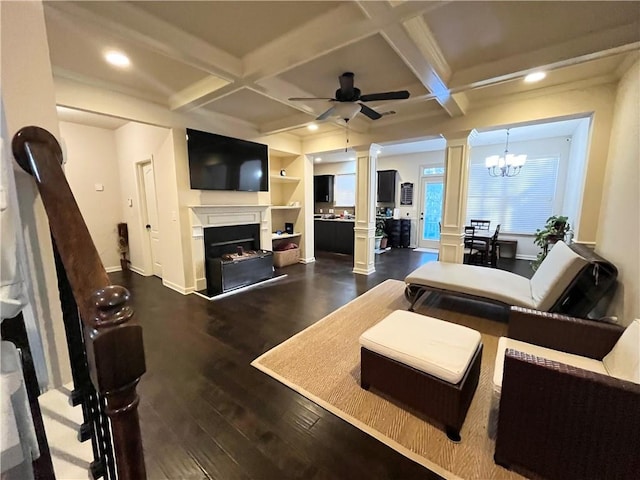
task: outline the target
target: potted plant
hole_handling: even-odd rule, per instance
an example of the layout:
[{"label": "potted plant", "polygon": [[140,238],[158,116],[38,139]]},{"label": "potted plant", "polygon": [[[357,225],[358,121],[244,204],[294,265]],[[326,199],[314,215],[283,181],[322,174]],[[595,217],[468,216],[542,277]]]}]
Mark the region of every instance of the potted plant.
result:
[{"label": "potted plant", "polygon": [[[386,248],[387,238],[387,234],[385,230],[385,223],[384,219],[376,219],[375,243],[375,249]],[[384,247],[381,245],[384,240]]]},{"label": "potted plant", "polygon": [[537,269],[547,255],[549,245],[555,244],[558,240],[564,240],[566,235],[570,229],[570,225],[566,216],[555,216],[555,215],[548,218],[543,228],[541,229],[537,229],[534,236],[534,244],[540,247],[541,249],[536,258],[537,259],[530,264],[535,272]]}]

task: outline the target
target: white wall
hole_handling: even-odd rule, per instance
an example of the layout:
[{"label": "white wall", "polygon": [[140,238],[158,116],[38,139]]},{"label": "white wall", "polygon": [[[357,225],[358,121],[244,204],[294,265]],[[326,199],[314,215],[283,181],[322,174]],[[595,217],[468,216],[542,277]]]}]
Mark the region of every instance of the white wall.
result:
[{"label": "white wall", "polygon": [[191,279],[190,242],[184,240],[183,232],[190,232],[189,225],[182,222],[188,217],[183,210],[179,202],[179,197],[175,148],[174,139],[184,137],[184,132],[180,129],[172,129],[153,155],[154,173],[156,181],[156,187],[161,239],[161,257],[163,273],[163,284],[182,293],[187,293],[193,285]]},{"label": "white wall", "polygon": [[[8,134],[4,140],[9,141],[20,128],[30,125],[37,125],[46,129],[59,139],[58,121],[42,4],[38,2],[6,2],[0,2],[0,51],[1,93],[6,123],[3,135]],[[29,315],[36,323],[42,337],[51,388],[55,388],[71,380],[70,368],[58,291],[48,221],[32,177],[20,171],[15,178],[24,239],[26,245],[25,266],[30,304],[25,316]]]},{"label": "white wall", "polygon": [[570,219],[571,227],[574,233],[574,241],[580,241],[580,225],[582,209],[582,200],[583,196],[586,171],[586,160],[588,155],[589,141],[590,119],[583,119],[572,136],[571,141],[571,146],[567,168],[567,180],[565,188],[565,192],[561,214],[566,216]]},{"label": "white wall", "polygon": [[[60,122],[60,132],[66,148],[65,174],[75,198],[106,271],[115,271],[120,269],[120,256],[118,250],[117,224],[122,221],[122,203],[115,134],[113,130],[76,124],[67,122]],[[96,184],[102,184],[103,191],[96,191]]]},{"label": "white wall", "polygon": [[[138,194],[136,163],[152,159],[155,153],[159,150],[170,134],[170,129],[136,123],[132,122],[117,129],[115,133],[118,164],[120,173],[122,202],[122,218],[128,225],[131,268],[139,273],[151,274],[151,258],[141,242],[147,242],[142,215],[140,198]],[[159,210],[157,214],[161,217],[168,213]],[[163,231],[160,229],[160,237],[162,242]],[[129,198],[132,205],[128,206]]]},{"label": "white wall", "polygon": [[[444,150],[438,151],[426,152],[394,156],[379,156],[377,160],[377,170],[398,170],[397,179],[395,201],[396,206],[400,211],[400,218],[411,218],[411,236],[410,245],[413,247],[417,246],[417,236],[419,225],[418,221],[421,210],[421,166],[444,166]],[[414,194],[412,206],[400,206],[400,185],[407,182],[414,183]]]},{"label": "white wall", "polygon": [[617,266],[619,273],[620,286],[613,310],[623,324],[627,325],[640,316],[640,264],[639,249],[640,239],[639,216],[640,196],[639,191],[640,165],[640,61],[636,61],[620,81],[616,98],[611,135],[611,146],[609,150],[609,160],[604,185],[604,189],[596,251]]}]

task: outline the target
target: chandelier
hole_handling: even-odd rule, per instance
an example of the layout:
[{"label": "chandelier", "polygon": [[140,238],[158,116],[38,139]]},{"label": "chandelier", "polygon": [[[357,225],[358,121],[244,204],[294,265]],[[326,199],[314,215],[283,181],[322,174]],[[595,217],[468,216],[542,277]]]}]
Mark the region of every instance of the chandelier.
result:
[{"label": "chandelier", "polygon": [[512,177],[519,174],[526,161],[526,154],[515,155],[508,152],[509,140],[509,129],[507,129],[507,137],[504,155],[493,155],[485,158],[485,164],[491,176],[496,177]]}]

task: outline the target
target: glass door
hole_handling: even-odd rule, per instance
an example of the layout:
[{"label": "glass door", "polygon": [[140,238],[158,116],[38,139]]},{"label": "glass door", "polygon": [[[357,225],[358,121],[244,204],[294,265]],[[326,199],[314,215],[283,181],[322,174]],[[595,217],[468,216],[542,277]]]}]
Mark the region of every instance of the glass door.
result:
[{"label": "glass door", "polygon": [[418,239],[419,247],[426,248],[439,249],[440,235],[440,224],[442,215],[443,195],[444,188],[443,177],[439,175],[432,175],[427,177],[422,177],[422,186],[421,190],[422,194],[421,202],[420,223],[420,233]]}]

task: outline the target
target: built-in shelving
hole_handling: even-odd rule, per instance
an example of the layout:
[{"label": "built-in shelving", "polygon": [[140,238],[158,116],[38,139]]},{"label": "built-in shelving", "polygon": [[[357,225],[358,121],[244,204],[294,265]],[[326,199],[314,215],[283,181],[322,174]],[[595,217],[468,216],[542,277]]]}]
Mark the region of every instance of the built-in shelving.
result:
[{"label": "built-in shelving", "polygon": [[273,210],[294,210],[299,209],[302,207],[300,205],[296,206],[275,205],[274,205],[272,205],[271,208]]},{"label": "built-in shelving", "polygon": [[296,183],[298,182],[302,179],[298,177],[283,176],[275,175],[271,175],[270,178],[272,183]]},{"label": "built-in shelving", "polygon": [[297,233],[289,234],[285,233],[281,234],[273,233],[272,236],[272,240],[276,240],[289,238],[300,237],[302,233]]},{"label": "built-in shelving", "polygon": [[[304,180],[302,176],[305,172],[304,156],[291,156],[289,157],[272,157],[270,168],[270,196],[271,206],[269,211],[271,218],[271,236],[272,248],[276,255],[282,255],[278,248],[290,243],[295,243],[303,252],[304,226]],[[287,175],[280,175],[281,171]]]}]

